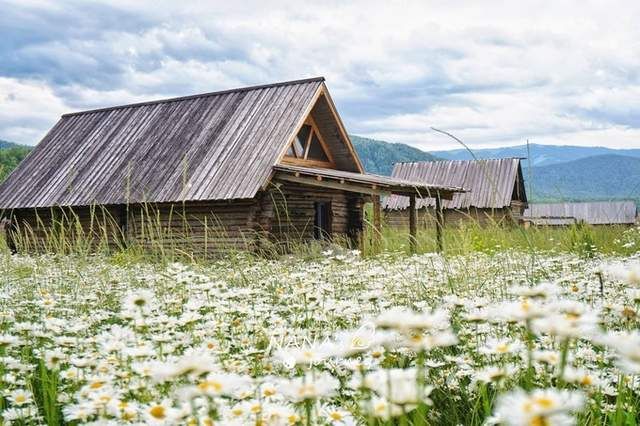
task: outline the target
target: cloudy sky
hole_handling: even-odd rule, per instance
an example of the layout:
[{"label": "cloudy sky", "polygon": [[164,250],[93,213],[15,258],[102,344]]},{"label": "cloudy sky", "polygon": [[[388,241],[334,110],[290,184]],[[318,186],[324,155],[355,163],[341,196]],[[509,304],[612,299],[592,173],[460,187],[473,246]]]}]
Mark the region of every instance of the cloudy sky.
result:
[{"label": "cloudy sky", "polygon": [[524,142],[619,147],[640,147],[640,1],[486,1],[346,2],[317,1],[269,2],[220,1],[214,2],[118,0],[105,2],[25,0],[0,0],[0,138],[35,145],[64,112],[321,75],[325,78],[350,133],[396,142],[403,142],[428,150],[460,148],[447,138],[430,130],[432,126],[450,131],[473,147],[506,146]]}]

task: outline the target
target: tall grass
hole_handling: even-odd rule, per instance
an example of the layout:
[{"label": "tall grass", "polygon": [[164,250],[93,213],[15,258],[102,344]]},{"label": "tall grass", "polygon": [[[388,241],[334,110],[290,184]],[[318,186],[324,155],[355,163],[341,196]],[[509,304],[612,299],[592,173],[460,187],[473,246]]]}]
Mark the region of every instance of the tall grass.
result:
[{"label": "tall grass", "polygon": [[283,209],[276,209],[274,232],[259,228],[230,232],[223,220],[213,213],[202,218],[189,214],[189,209],[183,205],[176,205],[163,212],[155,206],[144,204],[131,216],[127,211],[130,223],[124,228],[119,217],[106,207],[92,206],[87,216],[83,217],[71,209],[53,209],[35,214],[35,218],[32,222],[20,221],[5,230],[0,241],[0,249],[7,251],[12,250],[22,254],[41,253],[87,257],[97,254],[110,257],[119,262],[154,261],[168,262],[181,261],[205,261],[214,258],[253,255],[268,258],[277,258],[295,253],[297,256],[315,258],[330,245],[334,247],[348,247],[350,243],[346,236],[336,235],[330,240],[307,240],[314,223],[306,223],[301,230],[292,225],[285,205]]},{"label": "tall grass", "polygon": [[[494,223],[480,225],[472,220],[457,225],[444,227],[444,255],[462,255],[474,252],[493,253],[509,249],[515,249],[523,251],[540,251],[574,253],[586,256],[590,256],[596,253],[626,255],[634,252],[633,248],[623,246],[620,242],[629,231],[634,229],[627,226],[594,226],[579,224],[563,227],[533,227],[526,229],[519,226],[506,226]],[[408,229],[383,226],[380,234],[382,251],[410,253]],[[437,251],[436,233],[435,228],[423,228],[418,230],[416,238],[417,242],[416,247],[418,253],[433,252]],[[374,229],[369,225],[364,229],[365,254],[373,254]]]},{"label": "tall grass", "polygon": [[[250,254],[270,258],[277,258],[292,254],[302,257],[317,257],[328,247],[335,249],[360,249],[365,256],[377,255],[374,245],[376,230],[366,218],[359,246],[355,246],[346,235],[333,235],[330,240],[308,240],[310,223],[304,224],[302,229],[297,229],[288,217],[286,205],[276,211],[274,233],[261,229],[241,231],[240,237],[231,237],[223,221],[214,214],[198,219],[198,230],[193,229],[194,218],[184,205],[177,205],[165,213],[150,205],[143,205],[136,214],[135,229],[123,229],[120,220],[109,209],[95,206],[90,208],[89,217],[82,219],[72,210],[49,211],[45,217],[37,216],[34,226],[23,222],[8,232],[14,249],[21,253],[43,252],[87,257],[96,254],[108,255],[119,261],[153,260],[169,262],[179,260],[197,261],[218,257]],[[636,240],[640,240],[640,233],[627,226],[594,226],[579,224],[563,227],[534,227],[510,226],[500,222],[475,220],[470,217],[466,221],[444,227],[444,256],[462,255],[475,252],[494,253],[508,249],[515,249],[519,251],[575,253],[587,257],[597,253],[627,255],[637,251]],[[407,228],[398,228],[383,224],[379,237],[381,251],[410,254],[409,234]],[[416,253],[436,252],[437,248],[435,227],[424,226],[419,228],[416,238]],[[1,244],[7,249],[4,237]]]}]

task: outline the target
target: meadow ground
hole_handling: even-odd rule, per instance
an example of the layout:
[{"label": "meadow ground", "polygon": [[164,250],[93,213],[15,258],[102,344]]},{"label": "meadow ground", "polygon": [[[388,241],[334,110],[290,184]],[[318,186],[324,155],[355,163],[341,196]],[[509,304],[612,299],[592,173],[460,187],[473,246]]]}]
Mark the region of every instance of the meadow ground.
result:
[{"label": "meadow ground", "polygon": [[[5,424],[151,424],[224,425],[365,424],[446,425],[469,424],[552,425],[585,424],[635,425],[640,407],[640,340],[638,311],[640,300],[640,245],[640,229],[579,228],[562,230],[461,230],[448,233],[446,256],[424,253],[410,257],[404,253],[403,238],[387,233],[383,244],[396,252],[366,257],[338,248],[270,259],[237,254],[225,260],[204,263],[167,258],[151,260],[127,254],[1,255],[2,288],[0,292],[0,411]],[[421,235],[420,250],[430,250],[432,235]]]}]

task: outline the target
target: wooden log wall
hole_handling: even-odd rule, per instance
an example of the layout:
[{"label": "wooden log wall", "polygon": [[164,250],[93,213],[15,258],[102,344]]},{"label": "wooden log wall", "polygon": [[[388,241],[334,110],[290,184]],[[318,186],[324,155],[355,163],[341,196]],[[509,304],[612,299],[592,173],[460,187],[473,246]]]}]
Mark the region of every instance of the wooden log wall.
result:
[{"label": "wooden log wall", "polygon": [[314,230],[315,202],[323,201],[331,203],[330,220],[331,237],[343,237],[355,242],[362,227],[362,215],[363,205],[362,196],[349,192],[323,188],[306,186],[288,182],[283,182],[271,189],[264,196],[265,202],[257,222],[265,224],[264,228],[274,239],[287,240],[310,240],[314,238]]},{"label": "wooden log wall", "polygon": [[144,248],[150,250],[180,250],[190,254],[207,256],[231,250],[251,250],[256,240],[255,220],[257,205],[256,199],[216,202],[197,202],[154,205],[130,206],[127,227],[127,238],[140,244]]},{"label": "wooden log wall", "polygon": [[59,251],[61,243],[72,245],[77,239],[94,248],[106,247],[112,250],[135,244],[149,251],[163,251],[176,250],[198,256],[216,255],[232,250],[254,250],[264,239],[306,241],[314,238],[313,230],[315,211],[314,202],[327,201],[331,202],[330,223],[332,237],[343,236],[357,245],[357,236],[362,227],[363,199],[358,194],[321,188],[313,188],[287,183],[262,193],[254,199],[227,201],[85,207],[70,209],[31,209],[12,212],[13,229],[10,233],[13,240],[23,249],[30,251]]},{"label": "wooden log wall", "polygon": [[94,207],[62,208],[23,209],[13,211],[7,214],[12,222],[7,235],[10,245],[17,246],[28,251],[42,252],[46,251],[65,252],[83,248],[89,250],[94,250],[98,248],[106,248],[112,250],[122,246],[124,238],[120,225],[121,219],[121,209],[117,206],[92,206]]}]

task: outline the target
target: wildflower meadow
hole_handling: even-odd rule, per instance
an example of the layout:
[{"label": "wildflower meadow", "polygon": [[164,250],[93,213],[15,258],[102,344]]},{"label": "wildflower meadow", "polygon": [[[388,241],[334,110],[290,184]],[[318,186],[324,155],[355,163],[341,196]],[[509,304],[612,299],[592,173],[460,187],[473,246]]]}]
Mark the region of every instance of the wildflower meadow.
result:
[{"label": "wildflower meadow", "polygon": [[640,255],[609,255],[510,249],[445,256],[427,253],[413,256],[389,253],[370,257],[334,247],[314,257],[286,256],[274,260],[239,254],[210,262],[131,262],[118,256],[30,255],[1,255],[2,290],[0,294],[0,410],[3,424],[190,425],[532,425],[636,425],[640,406],[640,339],[638,312],[640,300]]}]

